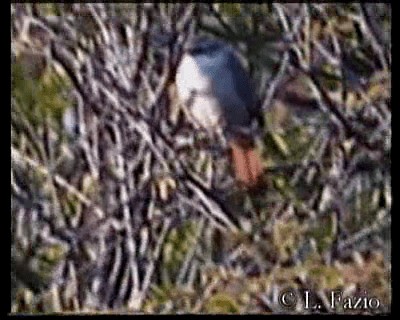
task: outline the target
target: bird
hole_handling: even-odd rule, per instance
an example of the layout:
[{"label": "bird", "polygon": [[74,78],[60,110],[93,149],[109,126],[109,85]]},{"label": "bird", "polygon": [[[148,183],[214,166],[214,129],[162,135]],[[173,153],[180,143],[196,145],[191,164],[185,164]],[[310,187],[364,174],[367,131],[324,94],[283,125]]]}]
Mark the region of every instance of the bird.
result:
[{"label": "bird", "polygon": [[231,156],[235,178],[238,184],[246,188],[254,188],[259,186],[262,180],[263,168],[261,154],[257,148],[254,128],[263,126],[263,114],[256,93],[254,84],[240,59],[237,51],[225,41],[205,36],[196,36],[184,45],[182,58],[177,68],[176,77],[176,86],[178,97],[186,107],[193,120],[202,128],[211,133],[218,131],[222,132],[226,140]]}]

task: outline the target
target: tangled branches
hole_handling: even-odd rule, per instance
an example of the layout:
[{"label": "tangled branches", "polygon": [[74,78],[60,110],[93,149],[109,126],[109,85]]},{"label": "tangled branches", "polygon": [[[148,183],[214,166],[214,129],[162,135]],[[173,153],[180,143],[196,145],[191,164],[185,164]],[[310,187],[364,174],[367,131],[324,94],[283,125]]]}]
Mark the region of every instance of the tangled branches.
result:
[{"label": "tangled branches", "polygon": [[[12,59],[13,63],[12,120],[12,250],[14,311],[123,310],[171,312],[180,310],[214,312],[214,301],[227,300],[226,296],[211,296],[219,284],[232,276],[236,279],[256,274],[262,278],[283,266],[302,265],[316,254],[325,268],[333,268],[333,261],[342,261],[358,252],[365,254],[369,248],[385,253],[391,206],[390,186],[391,114],[390,103],[391,41],[386,34],[386,15],[391,9],[377,4],[375,10],[382,12],[381,21],[372,15],[372,5],[284,4],[265,5],[123,4],[12,4]],[[268,186],[261,194],[245,194],[235,188],[222,150],[210,148],[208,139],[196,130],[174,94],[173,79],[185,42],[193,32],[209,33],[236,44],[258,85],[258,92],[268,125],[262,136]],[[264,288],[250,294],[257,308],[244,311],[274,311],[279,307],[276,300],[277,284],[266,278]],[[176,301],[169,295],[171,287],[204,290],[201,296],[188,294]],[[235,303],[227,302],[232,313],[238,311]],[[161,291],[166,304],[156,303]],[[212,267],[220,268],[216,276]]]}]

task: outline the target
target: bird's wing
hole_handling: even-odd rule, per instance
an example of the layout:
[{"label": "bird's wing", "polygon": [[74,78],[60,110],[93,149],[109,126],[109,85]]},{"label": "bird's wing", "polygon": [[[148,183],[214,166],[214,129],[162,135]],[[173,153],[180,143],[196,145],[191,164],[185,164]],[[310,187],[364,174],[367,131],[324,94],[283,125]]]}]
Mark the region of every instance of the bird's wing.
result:
[{"label": "bird's wing", "polygon": [[246,106],[249,113],[252,117],[257,117],[259,113],[259,107],[257,103],[257,98],[254,85],[247,72],[244,68],[238,57],[236,56],[234,52],[230,52],[229,67],[230,70],[234,70],[233,81],[235,90],[237,94],[242,101]]}]

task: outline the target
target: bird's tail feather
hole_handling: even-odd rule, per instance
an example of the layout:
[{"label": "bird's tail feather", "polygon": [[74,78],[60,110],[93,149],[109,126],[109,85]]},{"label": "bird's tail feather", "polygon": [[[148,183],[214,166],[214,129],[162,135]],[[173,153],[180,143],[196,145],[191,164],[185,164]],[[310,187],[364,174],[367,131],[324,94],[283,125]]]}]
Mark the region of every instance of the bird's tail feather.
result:
[{"label": "bird's tail feather", "polygon": [[248,188],[253,188],[259,186],[262,180],[263,168],[261,156],[255,145],[252,141],[242,141],[242,139],[235,139],[230,142],[230,146],[232,157],[233,165],[235,176],[239,183]]}]

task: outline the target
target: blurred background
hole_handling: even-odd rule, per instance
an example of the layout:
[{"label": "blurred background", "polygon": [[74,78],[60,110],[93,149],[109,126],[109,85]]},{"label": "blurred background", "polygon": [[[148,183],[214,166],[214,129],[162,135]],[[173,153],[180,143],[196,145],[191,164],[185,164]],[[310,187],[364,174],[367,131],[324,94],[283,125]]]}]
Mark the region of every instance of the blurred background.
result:
[{"label": "blurred background", "polygon": [[[11,7],[11,222],[11,313],[77,312],[82,313],[313,313],[388,313],[391,305],[391,160],[391,4],[247,4],[243,3],[203,4],[41,4],[13,3]],[[202,34],[225,40],[237,49],[256,86],[266,123],[258,141],[265,167],[266,187],[256,193],[237,189],[225,151],[197,132],[176,96],[174,78],[185,41],[193,34]],[[332,290],[341,290],[344,296],[378,298],[379,308],[348,310],[341,303],[332,310],[330,300]],[[299,299],[285,308],[279,298],[284,290],[292,290]],[[304,289],[312,292],[312,302],[320,304],[319,310],[304,310]]]}]

